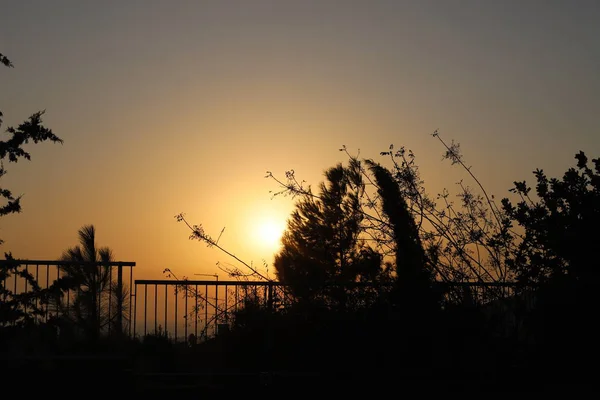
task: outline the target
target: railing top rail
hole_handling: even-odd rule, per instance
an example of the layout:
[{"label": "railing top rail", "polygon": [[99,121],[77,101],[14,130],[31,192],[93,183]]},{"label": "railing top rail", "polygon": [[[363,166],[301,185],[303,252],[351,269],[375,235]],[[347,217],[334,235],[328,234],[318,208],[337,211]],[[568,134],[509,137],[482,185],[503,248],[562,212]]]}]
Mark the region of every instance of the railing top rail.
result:
[{"label": "railing top rail", "polygon": [[535,286],[533,285],[528,285],[517,282],[456,282],[449,281],[445,282],[437,282],[438,284],[453,287],[520,287]]},{"label": "railing top rail", "polygon": [[208,280],[135,280],[135,284],[148,285],[206,285],[229,286],[267,286],[271,285],[278,286],[285,286],[284,284],[279,282],[273,281],[242,281],[230,280],[226,281]]},{"label": "railing top rail", "polygon": [[56,260],[26,260],[16,259],[14,260],[0,260],[0,264],[5,264],[32,265],[50,265],[54,266],[69,265],[97,265],[104,266],[102,265],[132,267],[136,266],[136,262],[126,261],[113,261],[105,263],[106,262],[79,262]]},{"label": "railing top rail", "polygon": [[[245,281],[229,280],[225,281],[221,280],[161,280],[143,279],[141,280],[135,280],[135,284],[146,285],[197,285],[236,286],[267,286],[271,285],[276,286],[287,286],[289,285],[276,281]],[[436,282],[441,285],[452,287],[515,287],[524,286],[516,282]],[[354,282],[348,285],[365,286],[369,286],[369,284]]]}]

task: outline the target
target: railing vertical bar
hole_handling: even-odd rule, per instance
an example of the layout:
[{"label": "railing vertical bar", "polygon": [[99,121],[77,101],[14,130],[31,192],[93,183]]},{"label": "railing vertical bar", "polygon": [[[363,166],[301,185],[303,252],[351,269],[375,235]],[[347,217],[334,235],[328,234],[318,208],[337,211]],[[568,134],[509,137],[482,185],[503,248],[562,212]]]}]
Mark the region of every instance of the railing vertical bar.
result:
[{"label": "railing vertical bar", "polygon": [[168,314],[168,285],[164,285],[165,289],[165,293],[164,316],[164,333],[166,336],[167,332]]},{"label": "railing vertical bar", "polygon": [[[25,275],[27,276],[29,273],[29,265],[27,264],[25,264]],[[28,281],[29,280],[25,279],[25,284],[24,282],[25,288],[25,293],[27,292],[28,286]],[[25,304],[25,312],[26,310],[26,302]]]},{"label": "railing vertical bar", "polygon": [[117,321],[116,326],[118,335],[123,335],[123,301],[126,300],[124,296],[125,292],[123,285],[123,267],[120,263],[117,267],[117,274],[116,291],[117,295],[116,299],[116,317]]},{"label": "railing vertical bar", "polygon": [[[16,273],[13,275],[14,281],[14,286],[13,295],[16,295],[17,293],[17,278],[18,274]],[[19,265],[15,266],[15,272],[18,272],[18,271]],[[16,320],[13,320],[12,322],[12,326],[15,326],[16,324]]]},{"label": "railing vertical bar", "polygon": [[[137,315],[137,298],[138,284],[136,283],[134,284],[135,290],[133,294],[134,299],[133,314],[133,336],[135,339],[136,335]],[[130,337],[131,335],[131,328],[132,324],[130,322]]]},{"label": "railing vertical bar", "polygon": [[267,304],[268,310],[270,313],[273,309],[273,284],[270,282],[267,287],[268,291]]},{"label": "railing vertical bar", "polygon": [[195,304],[194,323],[194,334],[197,339],[198,335],[198,286],[196,283],[195,288],[195,293],[194,291],[195,297]]},{"label": "railing vertical bar", "polygon": [[174,320],[174,339],[176,343],[177,341],[177,333],[178,305],[178,299],[177,286],[176,289],[174,293],[175,295],[175,301]]},{"label": "railing vertical bar", "polygon": [[154,287],[155,287],[154,296],[154,329],[155,333],[158,333],[158,314],[157,310],[158,296],[158,284],[155,284]]},{"label": "railing vertical bar", "polygon": [[[39,264],[36,264],[35,280],[38,284],[39,286]],[[39,305],[38,301],[38,297],[36,295],[35,304],[36,309],[38,309]],[[38,318],[39,317],[36,317],[36,321]]]},{"label": "railing vertical bar", "polygon": [[147,284],[144,284],[144,336],[146,336],[147,332]]},{"label": "railing vertical bar", "polygon": [[70,294],[71,290],[69,288],[67,291],[67,310],[69,310],[70,304]]},{"label": "railing vertical bar", "polygon": [[218,292],[218,288],[219,288],[217,284],[214,285],[215,289],[215,314],[213,323],[214,325],[214,335],[218,334],[218,322],[220,314],[219,315]]},{"label": "railing vertical bar", "polygon": [[185,326],[184,327],[184,339],[187,344],[188,337],[188,333],[187,335],[188,329],[188,292],[189,286],[186,282],[185,286],[185,290],[184,315],[184,322]]},{"label": "railing vertical bar", "polygon": [[[130,275],[129,294],[129,318],[131,318],[132,314],[132,306],[131,297],[133,294],[132,290],[133,288],[133,267],[131,266],[129,267],[130,271]],[[130,320],[129,327],[129,336],[131,337],[132,324]]]},{"label": "railing vertical bar", "polygon": [[[50,265],[46,265],[46,290],[49,286]],[[49,317],[49,307],[46,308],[45,317],[45,322],[47,322]]]},{"label": "railing vertical bar", "polygon": [[[28,287],[28,281],[26,277],[24,280],[24,288],[26,294]],[[25,264],[25,274],[27,277],[28,273],[28,264]],[[27,302],[25,302],[24,305],[24,312],[27,313]],[[15,293],[16,295],[16,290]]]},{"label": "railing vertical bar", "polygon": [[225,316],[225,323],[228,323],[228,286],[229,285],[225,284],[225,310],[224,308]]},{"label": "railing vertical bar", "polygon": [[205,338],[207,341],[208,337],[208,328],[209,330],[208,321],[208,286],[209,285],[205,284],[204,301],[205,305],[204,310],[205,308],[205,322],[204,326]]},{"label": "railing vertical bar", "polygon": [[108,325],[107,330],[108,328],[108,333],[110,336],[111,331],[111,327],[112,323],[111,318],[112,298],[112,274],[113,270],[112,266],[109,265],[109,285],[108,298],[109,296],[108,303]]},{"label": "railing vertical bar", "polygon": [[[95,300],[97,303],[97,321],[94,322],[97,323],[98,331],[99,335],[102,327],[101,324],[101,307],[103,287],[99,285],[99,290],[97,290],[95,294],[96,296]],[[96,266],[90,266],[90,268],[95,268],[94,272],[98,274],[98,276],[101,276],[102,272],[102,268],[101,266],[97,264]]]}]

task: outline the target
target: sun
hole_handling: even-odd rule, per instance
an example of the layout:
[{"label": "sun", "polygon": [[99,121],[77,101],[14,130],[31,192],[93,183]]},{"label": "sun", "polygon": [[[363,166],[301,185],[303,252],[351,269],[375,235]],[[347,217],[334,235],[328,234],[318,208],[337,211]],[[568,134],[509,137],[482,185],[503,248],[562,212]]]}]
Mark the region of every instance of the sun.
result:
[{"label": "sun", "polygon": [[285,225],[283,222],[272,219],[265,218],[256,222],[256,235],[255,239],[261,246],[270,250],[274,250],[279,248],[281,238],[285,229]]},{"label": "sun", "polygon": [[248,204],[243,214],[243,223],[245,239],[241,245],[247,253],[247,257],[261,260],[268,264],[272,263],[272,258],[281,251],[282,247],[281,239],[287,228],[291,211],[291,207],[287,204],[275,203],[270,199],[263,201],[257,201]]}]

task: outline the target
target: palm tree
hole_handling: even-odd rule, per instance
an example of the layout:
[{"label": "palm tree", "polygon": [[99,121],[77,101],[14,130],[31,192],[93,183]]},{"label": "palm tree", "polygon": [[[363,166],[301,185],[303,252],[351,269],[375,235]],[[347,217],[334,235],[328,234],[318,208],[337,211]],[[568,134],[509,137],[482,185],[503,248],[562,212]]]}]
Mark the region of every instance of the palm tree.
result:
[{"label": "palm tree", "polygon": [[[110,263],[113,259],[112,251],[107,247],[97,247],[95,239],[95,227],[91,225],[85,225],[78,232],[80,245],[64,250],[60,260],[68,262],[61,267],[62,277],[67,283],[69,291],[66,301],[64,295],[57,303],[61,316],[81,331],[87,339],[97,339],[102,331],[117,323],[117,315],[123,315],[127,307],[123,300],[128,298],[126,289],[113,282]],[[121,313],[116,309],[117,305],[122,305]],[[120,329],[121,325],[115,325]]]}]

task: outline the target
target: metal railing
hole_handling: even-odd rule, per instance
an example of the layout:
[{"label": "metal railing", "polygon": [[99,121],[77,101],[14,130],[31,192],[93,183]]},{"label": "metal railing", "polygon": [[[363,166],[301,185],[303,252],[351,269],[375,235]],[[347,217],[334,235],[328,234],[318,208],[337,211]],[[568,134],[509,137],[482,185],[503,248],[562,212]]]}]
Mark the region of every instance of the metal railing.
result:
[{"label": "metal railing", "polygon": [[[64,277],[64,266],[75,266],[86,268],[110,267],[110,274],[109,285],[105,293],[100,291],[98,305],[105,299],[108,303],[108,320],[116,319],[115,330],[124,331],[124,318],[123,311],[128,312],[127,319],[132,315],[132,298],[133,268],[137,263],[124,261],[102,262],[78,262],[54,260],[16,260],[0,260],[0,268],[7,267],[16,268],[13,272],[4,277],[0,282],[4,288],[9,289],[14,295],[27,292],[32,289],[25,278],[14,272],[23,271],[28,272],[41,289],[49,289],[59,278]],[[44,312],[40,322],[46,322],[54,315],[59,313],[58,304],[44,304]],[[68,290],[64,292],[65,302],[63,311],[71,309],[78,290]],[[114,309],[117,315],[111,315],[113,296],[111,296],[113,281],[118,292],[127,294],[123,297],[116,296]],[[129,336],[133,334],[130,322],[127,329]],[[124,268],[129,268],[128,282]],[[110,334],[111,324],[107,324],[107,329]],[[41,306],[36,298],[35,307]],[[26,305],[23,311],[28,312]],[[128,286],[129,291],[123,289]],[[6,300],[6,292],[3,299]]]},{"label": "metal railing", "polygon": [[[286,294],[286,285],[272,281],[156,280],[133,280],[133,269],[135,262],[114,261],[107,264],[99,263],[75,263],[83,268],[110,265],[110,286],[115,282],[119,290],[128,285],[129,290],[123,304],[116,304],[117,315],[110,315],[112,296],[107,296],[109,319],[116,319],[115,329],[128,333],[130,337],[143,336],[150,334],[162,334],[176,340],[185,342],[205,340],[228,328],[237,312],[249,306],[259,306],[277,309],[288,306],[294,301]],[[443,292],[445,303],[449,305],[453,304],[483,306],[496,310],[506,310],[517,307],[531,309],[535,299],[535,288],[522,286],[509,282],[501,283],[445,282],[439,284]],[[50,260],[0,260],[0,266],[10,266],[29,273],[42,289],[47,289],[64,273],[60,270],[74,262]],[[27,280],[12,273],[11,276],[0,281],[4,288],[9,288],[14,294],[29,291]],[[46,306],[41,322],[47,322],[50,317],[59,313],[59,309],[51,304]],[[69,289],[64,295],[68,310],[77,293]],[[112,327],[108,324],[109,334]],[[126,311],[126,317],[120,313]]]},{"label": "metal railing", "polygon": [[156,280],[135,280],[133,323],[135,336],[144,336],[149,334],[164,335],[179,341],[205,340],[216,335],[223,330],[228,330],[234,314],[250,304],[276,308],[285,307],[287,299],[283,290],[284,286],[277,282],[252,281]]},{"label": "metal railing", "polygon": [[[290,305],[293,301],[286,293],[286,285],[276,281],[217,281],[195,280],[135,280],[133,320],[133,336],[162,335],[180,342],[191,342],[208,339],[229,328],[235,314],[244,307],[251,305],[265,306],[274,309],[279,309]],[[530,306],[533,302],[532,288],[520,286],[515,283],[445,282],[439,284],[442,290],[445,304],[455,304],[506,308],[510,301],[523,300]]]}]

